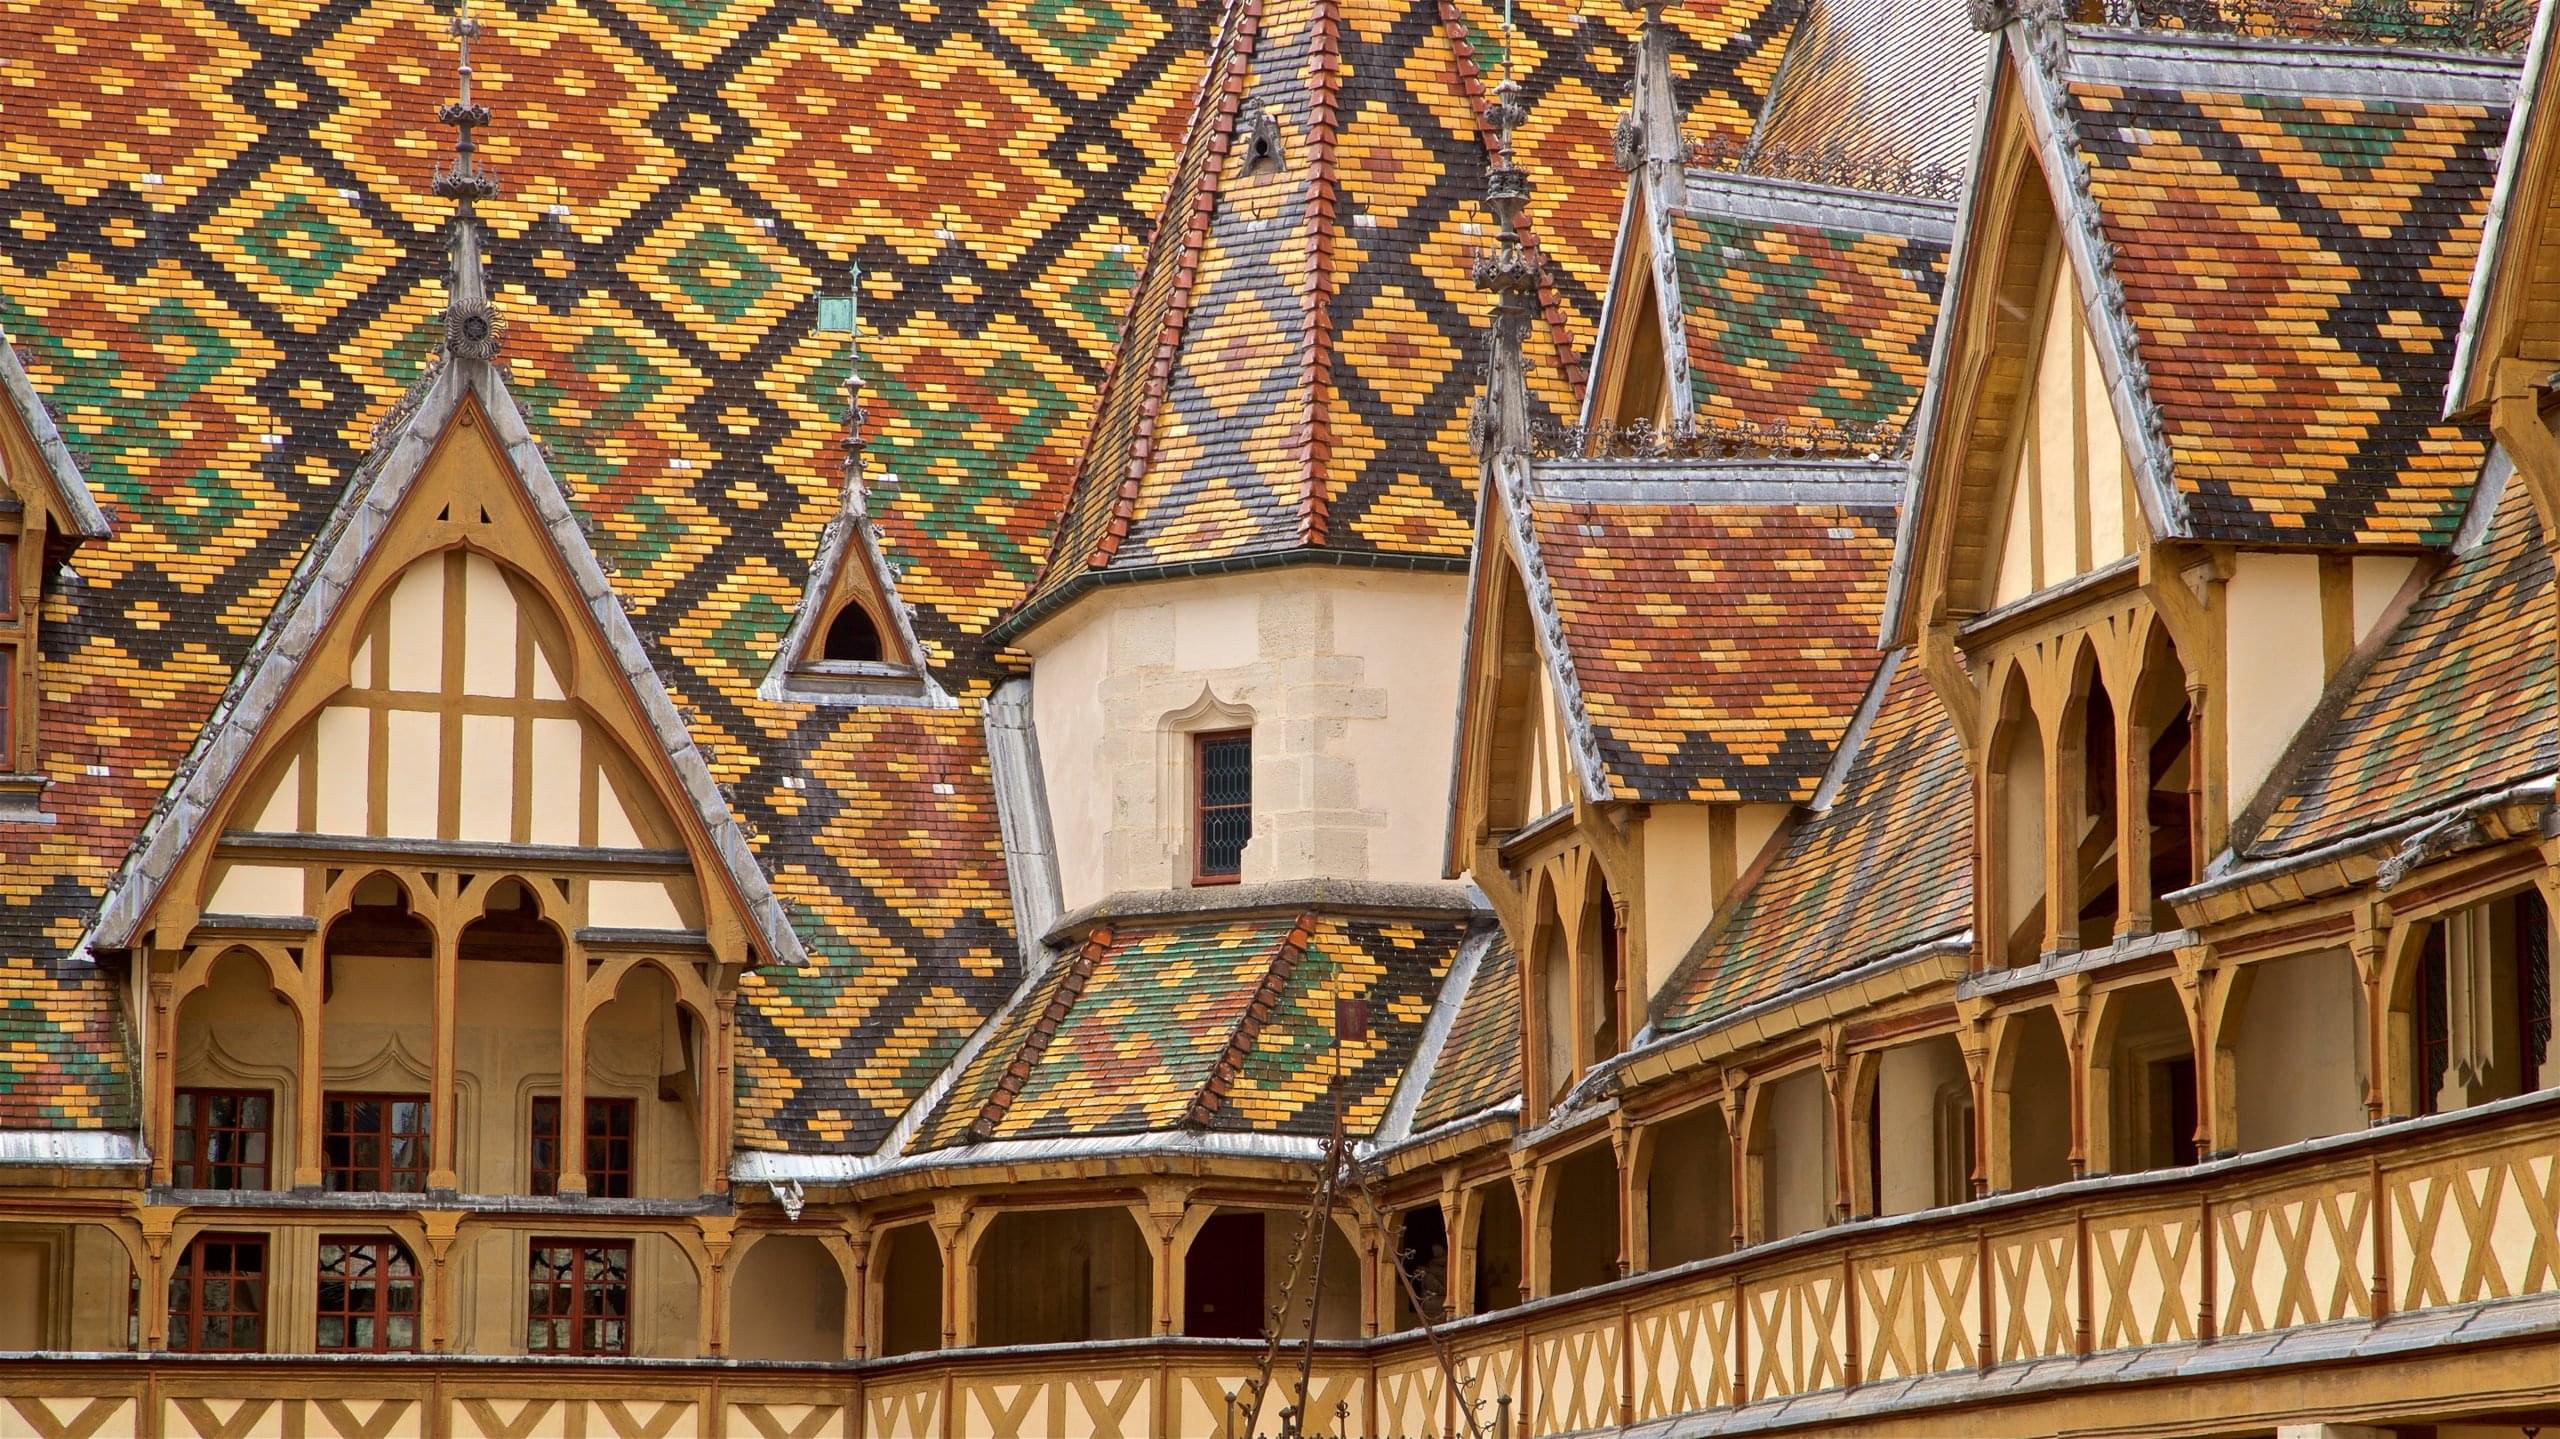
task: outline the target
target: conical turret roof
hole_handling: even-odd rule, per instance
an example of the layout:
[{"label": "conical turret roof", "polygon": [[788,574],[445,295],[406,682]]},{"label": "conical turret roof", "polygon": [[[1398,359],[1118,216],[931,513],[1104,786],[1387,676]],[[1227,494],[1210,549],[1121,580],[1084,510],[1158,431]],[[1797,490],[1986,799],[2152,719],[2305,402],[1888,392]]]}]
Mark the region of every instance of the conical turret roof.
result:
[{"label": "conical turret roof", "polygon": [[[1485,79],[1458,11],[1433,0],[1229,0],[1182,155],[1047,569],[1023,619],[1036,617],[1098,579],[1292,556],[1358,556],[1364,562],[1460,565],[1470,542],[1475,468],[1467,427],[1484,357],[1484,307],[1470,270],[1494,239],[1481,199],[1488,153]],[[1551,415],[1569,414],[1575,382],[1563,314],[1550,294],[1528,348],[1538,401]]]}]

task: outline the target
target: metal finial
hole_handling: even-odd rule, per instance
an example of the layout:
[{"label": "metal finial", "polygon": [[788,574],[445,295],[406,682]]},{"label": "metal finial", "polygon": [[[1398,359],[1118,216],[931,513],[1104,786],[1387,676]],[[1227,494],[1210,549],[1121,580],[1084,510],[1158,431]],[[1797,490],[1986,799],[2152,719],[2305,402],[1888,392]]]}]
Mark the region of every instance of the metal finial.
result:
[{"label": "metal finial", "polygon": [[489,122],[490,112],[473,99],[471,45],[479,26],[469,13],[468,0],[460,0],[448,29],[456,41],[458,98],[440,108],[439,118],[456,130],[453,165],[437,167],[432,192],[456,203],[445,325],[446,353],[451,358],[488,360],[497,352],[500,327],[488,295],[473,206],[496,195],[496,178],[476,166],[473,130]]}]

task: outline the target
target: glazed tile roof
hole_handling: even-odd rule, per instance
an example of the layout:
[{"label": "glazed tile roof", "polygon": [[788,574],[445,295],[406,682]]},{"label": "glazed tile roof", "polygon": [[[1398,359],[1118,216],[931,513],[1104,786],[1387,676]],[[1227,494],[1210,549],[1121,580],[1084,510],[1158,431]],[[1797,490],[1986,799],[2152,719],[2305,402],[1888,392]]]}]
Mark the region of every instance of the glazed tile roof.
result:
[{"label": "glazed tile roof", "polygon": [[[1486,84],[1459,11],[1405,0],[1238,0],[1221,27],[1202,94],[1069,506],[1031,608],[1036,613],[1104,570],[1135,571],[1285,551],[1366,552],[1457,561],[1469,546],[1475,461],[1467,439],[1483,301],[1470,275],[1482,238],[1486,134],[1477,117]],[[1549,416],[1572,413],[1580,348],[1568,301],[1552,291],[1532,345],[1534,384]]]},{"label": "glazed tile roof", "polygon": [[1690,185],[1689,208],[1675,214],[1671,224],[1694,415],[1698,421],[1896,432],[1913,416],[1926,378],[1952,226],[1950,206],[1835,195],[1812,187],[1740,177],[1702,177]]},{"label": "glazed tile roof", "polygon": [[[497,118],[480,139],[507,192],[484,208],[510,377],[657,667],[791,915],[809,961],[752,975],[740,1009],[738,1142],[745,1148],[867,1149],[1019,982],[979,701],[1003,664],[984,631],[1037,577],[1203,71],[1210,14],[1196,6],[1080,0],[1064,15],[1005,1],[961,9],[784,11],[758,0],[668,6],[601,0],[484,15],[477,74]],[[442,138],[430,121],[451,83],[441,16],[418,4],[116,0],[104,6],[0,8],[9,94],[32,95],[0,166],[16,219],[0,258],[0,315],[116,529],[75,556],[81,584],[48,594],[41,749],[54,825],[0,830],[11,901],[2,966],[51,1041],[7,1053],[95,1055],[51,1070],[68,1089],[9,1123],[104,1124],[127,1112],[101,971],[59,963],[349,477],[372,429],[435,349],[446,207],[423,192]],[[936,673],[965,703],[951,712],[817,708],[757,700],[840,490],[842,336],[815,331],[815,299],[862,265],[874,515]],[[1587,340],[1624,180],[1605,163],[1622,16],[1587,25],[1560,0],[1528,0],[1514,48],[1535,116],[1526,139],[1563,328]],[[1733,0],[1683,13],[1680,55],[1695,126],[1739,135],[1756,112],[1786,34],[1786,4]],[[1395,124],[1432,136],[1449,120],[1394,98],[1339,118],[1338,164],[1401,167]],[[1489,8],[1455,0],[1370,22],[1360,44],[1491,33]],[[1425,200],[1454,215],[1477,180],[1441,175]],[[1367,259],[1359,227],[1338,265],[1349,295]],[[40,1087],[0,1060],[16,1095]]]},{"label": "glazed tile roof", "polygon": [[1961,0],[1809,0],[1753,136],[1753,147],[1805,156],[1836,154],[1855,161],[1890,159],[1909,166],[1962,168],[1969,160],[1980,90],[1961,81],[1984,73],[1993,35],[1974,27]]},{"label": "glazed tile roof", "polygon": [[2485,432],[2440,421],[2442,397],[2507,122],[2511,62],[2417,55],[2385,62],[2375,52],[2074,32],[2060,103],[2070,125],[2160,429],[2169,471],[2195,537],[2261,543],[2442,545],[2451,542],[2485,452]]},{"label": "glazed tile roof", "polygon": [[1797,986],[1964,930],[1970,921],[1972,788],[1960,745],[1916,663],[1905,658],[1877,680],[1886,688],[1831,805],[1800,817],[1781,850],[1667,983],[1653,1027],[1664,1032],[1691,1029]]},{"label": "glazed tile roof", "polygon": [[1799,802],[1810,799],[1875,670],[1873,643],[1895,531],[1891,507],[1802,503],[1574,502],[1532,497],[1529,519],[1581,707],[1596,742],[1611,798],[1639,801]]},{"label": "glazed tile roof", "polygon": [[1413,1116],[1411,1128],[1417,1134],[1519,1097],[1523,1081],[1520,1054],[1518,966],[1511,940],[1507,934],[1496,936],[1480,961]]},{"label": "glazed tile roof", "polygon": [[2560,769],[2560,671],[2556,671],[2552,608],[2553,570],[2524,484],[2509,482],[2485,542],[2433,580],[2354,686],[2247,847],[2252,856],[2272,856],[2308,849]]},{"label": "glazed tile roof", "polygon": [[[1290,1134],[1319,1134],[1330,1124],[1329,1087],[1337,1061],[1343,1068],[1346,1122],[1358,1134],[1375,1128],[1426,1023],[1438,987],[1468,930],[1465,921],[1376,919],[1306,914],[1182,921],[1138,921],[1121,930],[1100,929],[1046,975],[1006,1014],[917,1135],[916,1148],[930,1151],[978,1141],[1121,1134],[1182,1128]],[[1370,1038],[1333,1047],[1335,999],[1366,999],[1370,1010]]]}]

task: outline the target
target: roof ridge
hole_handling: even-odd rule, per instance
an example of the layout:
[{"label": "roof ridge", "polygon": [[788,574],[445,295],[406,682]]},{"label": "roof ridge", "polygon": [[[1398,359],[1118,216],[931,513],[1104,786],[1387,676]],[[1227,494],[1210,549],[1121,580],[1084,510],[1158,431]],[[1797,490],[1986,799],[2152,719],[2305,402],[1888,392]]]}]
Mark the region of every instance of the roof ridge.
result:
[{"label": "roof ridge", "polygon": [[989,1140],[1083,992],[1103,954],[1109,950],[1116,936],[1110,924],[1098,925],[1064,969],[1038,1017],[1033,1020],[1019,1047],[962,1136],[969,1143]]},{"label": "roof ridge", "polygon": [[1299,963],[1303,960],[1317,917],[1313,911],[1301,911],[1279,944],[1221,1053],[1186,1112],[1182,1123],[1185,1128],[1205,1128],[1222,1108],[1227,1095],[1281,1001]]},{"label": "roof ridge", "polygon": [[1339,199],[1335,157],[1342,72],[1340,0],[1313,0],[1309,95],[1308,270],[1302,305],[1306,330],[1303,375],[1308,407],[1297,436],[1303,464],[1298,512],[1298,537],[1301,544],[1324,545],[1328,518],[1324,487],[1329,468],[1331,437],[1327,408],[1333,356],[1331,308],[1335,285],[1333,266]]},{"label": "roof ridge", "polygon": [[[1186,328],[1199,253],[1206,241],[1241,104],[1245,73],[1259,29],[1263,0],[1232,0],[1231,21],[1222,45],[1212,56],[1194,112],[1193,128],[1210,127],[1207,147],[1191,198],[1191,209],[1171,250],[1154,263],[1171,264],[1171,290],[1147,371],[1138,379],[1143,386],[1110,519],[1096,538],[1087,565],[1095,569],[1107,567],[1128,530],[1151,454],[1156,420],[1162,406]],[[1115,381],[1134,377],[1115,349]]]}]

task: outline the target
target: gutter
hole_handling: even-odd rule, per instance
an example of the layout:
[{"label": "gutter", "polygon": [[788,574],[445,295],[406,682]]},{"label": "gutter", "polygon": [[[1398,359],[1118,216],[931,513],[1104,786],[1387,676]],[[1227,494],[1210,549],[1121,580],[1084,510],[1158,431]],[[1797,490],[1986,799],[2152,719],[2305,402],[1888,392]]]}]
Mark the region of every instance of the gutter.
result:
[{"label": "gutter", "polygon": [[1243,573],[1310,564],[1326,564],[1349,568],[1417,572],[1465,574],[1471,562],[1467,557],[1306,548],[1301,547],[1235,555],[1211,559],[1082,572],[1001,618],[985,632],[988,642],[1009,645],[1091,589],[1104,586]]}]

